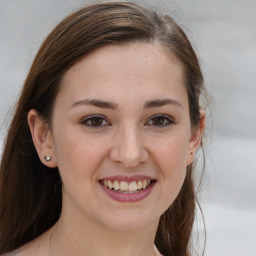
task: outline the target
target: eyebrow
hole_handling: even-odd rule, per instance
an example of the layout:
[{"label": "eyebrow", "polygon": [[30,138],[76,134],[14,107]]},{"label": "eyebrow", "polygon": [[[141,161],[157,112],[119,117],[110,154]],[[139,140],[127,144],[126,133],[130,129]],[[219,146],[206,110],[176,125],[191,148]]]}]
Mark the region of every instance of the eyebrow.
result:
[{"label": "eyebrow", "polygon": [[[105,101],[97,99],[83,99],[73,103],[71,107],[87,105],[88,106],[92,106],[100,108],[104,108],[113,110],[117,110],[118,109],[118,105],[112,102]],[[177,100],[173,99],[158,99],[154,100],[150,100],[145,102],[144,107],[146,109],[160,107],[167,105],[174,105],[182,108],[182,105]]]},{"label": "eyebrow", "polygon": [[86,105],[89,106],[94,106],[100,108],[105,108],[113,110],[116,110],[118,107],[118,105],[112,102],[109,102],[96,99],[84,99],[79,101],[78,101],[73,104],[72,105],[71,107]]},{"label": "eyebrow", "polygon": [[155,99],[157,100],[152,100],[145,102],[144,107],[145,109],[150,108],[159,107],[167,105],[174,105],[182,108],[181,102],[180,104],[177,100],[173,99]]}]

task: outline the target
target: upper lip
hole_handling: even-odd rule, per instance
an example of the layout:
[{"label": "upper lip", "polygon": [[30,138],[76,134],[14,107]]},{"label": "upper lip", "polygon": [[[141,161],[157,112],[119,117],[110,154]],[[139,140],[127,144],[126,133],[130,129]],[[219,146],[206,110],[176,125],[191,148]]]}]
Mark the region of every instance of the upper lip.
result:
[{"label": "upper lip", "polygon": [[115,176],[110,176],[99,179],[100,180],[104,180],[119,181],[123,181],[130,182],[134,181],[149,180],[157,180],[154,178],[149,176],[141,175],[134,175],[130,176],[124,175],[113,175]]}]

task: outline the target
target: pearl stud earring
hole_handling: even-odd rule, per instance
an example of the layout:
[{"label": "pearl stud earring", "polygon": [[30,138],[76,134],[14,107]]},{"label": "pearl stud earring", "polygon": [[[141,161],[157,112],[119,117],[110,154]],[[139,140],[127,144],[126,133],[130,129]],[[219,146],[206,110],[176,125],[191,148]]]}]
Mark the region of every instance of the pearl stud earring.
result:
[{"label": "pearl stud earring", "polygon": [[53,156],[44,156],[44,158],[47,162],[51,161],[52,157]]}]

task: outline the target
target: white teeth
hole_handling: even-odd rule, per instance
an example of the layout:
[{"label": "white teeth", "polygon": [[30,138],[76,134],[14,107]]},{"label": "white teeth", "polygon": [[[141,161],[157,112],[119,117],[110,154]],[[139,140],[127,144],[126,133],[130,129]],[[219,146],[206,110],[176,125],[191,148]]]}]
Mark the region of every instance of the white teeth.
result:
[{"label": "white teeth", "polygon": [[138,189],[142,189],[142,181],[138,181],[137,186]]},{"label": "white teeth", "polygon": [[134,180],[133,182],[130,182],[129,185],[129,191],[132,192],[136,191],[137,189],[137,184]]},{"label": "white teeth", "polygon": [[128,191],[129,189],[129,187],[128,182],[124,181],[121,181],[120,184],[120,190],[123,191]]},{"label": "white teeth", "polygon": [[147,186],[147,180],[143,180],[142,188],[145,189]]},{"label": "white teeth", "polygon": [[101,183],[106,187],[110,189],[113,189],[120,192],[127,193],[133,193],[139,191],[137,190],[145,189],[150,185],[151,181],[149,180],[147,180],[133,181],[129,183],[127,181],[123,181],[119,182],[119,181],[102,180]]},{"label": "white teeth", "polygon": [[114,181],[114,185],[113,185],[115,190],[119,190],[120,189],[119,186],[120,188],[119,183],[118,181]]},{"label": "white teeth", "polygon": [[108,185],[109,189],[112,189],[113,187],[113,185],[111,181],[108,181]]}]

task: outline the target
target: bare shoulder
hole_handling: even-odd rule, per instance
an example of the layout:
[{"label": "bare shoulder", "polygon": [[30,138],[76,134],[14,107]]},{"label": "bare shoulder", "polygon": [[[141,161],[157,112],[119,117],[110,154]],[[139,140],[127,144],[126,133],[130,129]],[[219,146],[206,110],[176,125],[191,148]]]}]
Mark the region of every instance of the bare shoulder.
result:
[{"label": "bare shoulder", "polygon": [[49,240],[49,236],[51,232],[51,230],[48,230],[40,236],[34,240],[13,251],[7,253],[0,256],[44,256],[48,254],[48,249],[49,249],[48,245]]}]

